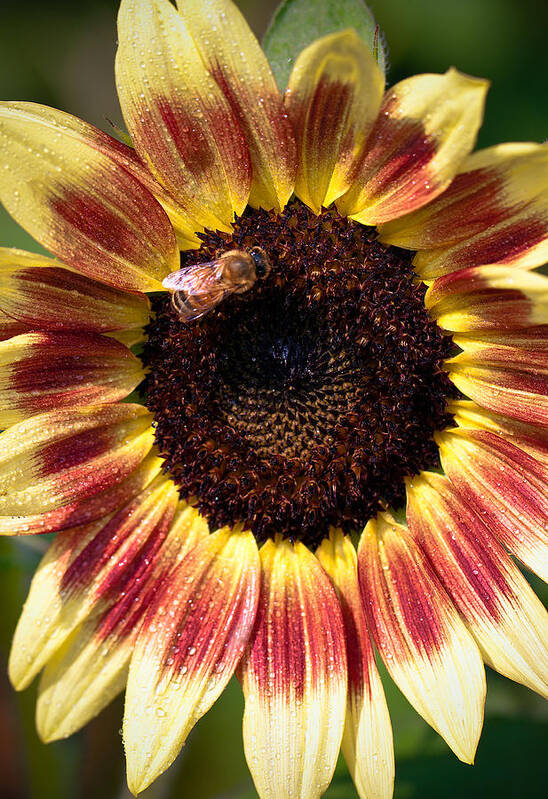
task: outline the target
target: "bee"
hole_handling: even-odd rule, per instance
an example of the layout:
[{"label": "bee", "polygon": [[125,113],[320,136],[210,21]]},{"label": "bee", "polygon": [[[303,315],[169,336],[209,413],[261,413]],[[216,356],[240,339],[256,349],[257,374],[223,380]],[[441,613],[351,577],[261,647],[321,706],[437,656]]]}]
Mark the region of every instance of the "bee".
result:
[{"label": "bee", "polygon": [[168,275],[163,281],[163,286],[173,291],[172,304],[182,321],[186,323],[192,322],[206,315],[224,299],[231,294],[243,294],[252,288],[259,279],[263,279],[270,273],[271,265],[266,253],[260,247],[253,247],[248,251],[235,249],[223,253],[218,259],[203,263],[185,267]]}]

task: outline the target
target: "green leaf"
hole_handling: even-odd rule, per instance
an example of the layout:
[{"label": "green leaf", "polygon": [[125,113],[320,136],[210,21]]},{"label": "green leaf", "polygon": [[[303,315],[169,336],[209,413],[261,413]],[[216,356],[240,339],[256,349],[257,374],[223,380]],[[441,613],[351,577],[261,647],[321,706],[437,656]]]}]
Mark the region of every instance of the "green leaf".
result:
[{"label": "green leaf", "polygon": [[373,51],[381,68],[386,72],[386,59],[382,41],[373,16],[371,12],[362,0],[283,0],[275,13],[263,40],[263,47],[269,60],[280,89],[284,90],[287,85],[291,70],[298,54],[315,40],[329,34],[353,27]]}]

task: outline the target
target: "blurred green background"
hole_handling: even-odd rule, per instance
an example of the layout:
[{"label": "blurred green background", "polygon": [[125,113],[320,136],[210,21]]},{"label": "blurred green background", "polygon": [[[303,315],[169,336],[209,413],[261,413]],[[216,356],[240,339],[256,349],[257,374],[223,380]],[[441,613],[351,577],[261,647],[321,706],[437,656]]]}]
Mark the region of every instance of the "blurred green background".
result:
[{"label": "blurred green background", "polygon": [[[548,14],[547,0],[371,0],[370,5],[388,41],[390,83],[420,71],[443,71],[451,65],[492,81],[479,146],[514,140],[544,141],[548,132],[546,37]],[[120,731],[122,702],[117,700],[80,734],[67,741],[43,746],[34,732],[35,688],[16,696],[5,677],[10,639],[33,571],[47,543],[42,538],[0,542],[0,798],[9,799],[129,799],[125,785]],[[497,797],[501,799],[545,796],[548,777],[546,746],[548,739],[548,707],[534,694],[489,671],[485,727],[474,769],[457,762],[441,739],[417,716],[387,677],[385,681],[394,730],[397,761],[396,799]],[[0,98],[37,101],[69,111],[109,131],[109,120],[121,125],[113,78],[117,0],[80,0],[76,3],[60,0],[3,1],[0,29]],[[252,799],[256,796],[246,768],[241,741],[242,698],[238,683],[234,683],[196,728],[176,763],[157,783],[141,795],[146,799],[210,799]],[[275,0],[243,0],[240,4],[258,35],[262,35],[276,4]],[[40,248],[0,210],[0,245]],[[328,799],[355,799],[356,795],[342,760],[327,795]],[[545,586],[531,577],[535,589],[547,600]]]}]

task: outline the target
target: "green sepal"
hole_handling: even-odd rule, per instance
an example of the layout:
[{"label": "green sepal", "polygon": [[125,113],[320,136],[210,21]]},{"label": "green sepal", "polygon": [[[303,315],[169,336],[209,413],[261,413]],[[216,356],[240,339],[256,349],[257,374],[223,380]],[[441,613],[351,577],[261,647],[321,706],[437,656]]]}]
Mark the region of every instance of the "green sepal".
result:
[{"label": "green sepal", "polygon": [[263,40],[263,47],[273,70],[277,82],[282,92],[286,88],[293,65],[299,53],[317,39],[332,33],[353,27],[373,52],[382,70],[386,72],[386,57],[381,35],[372,13],[362,0],[282,0],[273,17]]}]

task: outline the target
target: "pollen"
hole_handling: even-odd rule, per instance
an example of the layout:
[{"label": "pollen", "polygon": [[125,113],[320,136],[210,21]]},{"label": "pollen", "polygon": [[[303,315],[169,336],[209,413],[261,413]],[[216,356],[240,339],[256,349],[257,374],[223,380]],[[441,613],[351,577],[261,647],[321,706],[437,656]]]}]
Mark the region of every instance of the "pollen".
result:
[{"label": "pollen", "polygon": [[271,272],[246,293],[229,296],[202,319],[185,324],[173,308],[168,294],[156,297],[143,358],[147,366],[146,403],[154,415],[157,446],[183,497],[192,498],[213,528],[240,523],[250,527],[260,542],[278,533],[315,547],[334,525],[348,532],[361,529],[379,510],[404,504],[404,477],[440,465],[433,434],[451,423],[445,400],[455,394],[441,364],[454,348],[451,339],[443,334],[424,308],[424,287],[412,272],[412,253],[379,244],[374,231],[328,210],[316,216],[296,199],[280,214],[248,208],[234,225],[233,233],[205,232],[200,250],[182,253],[182,267],[218,259],[225,251],[262,248],[271,263]]}]

